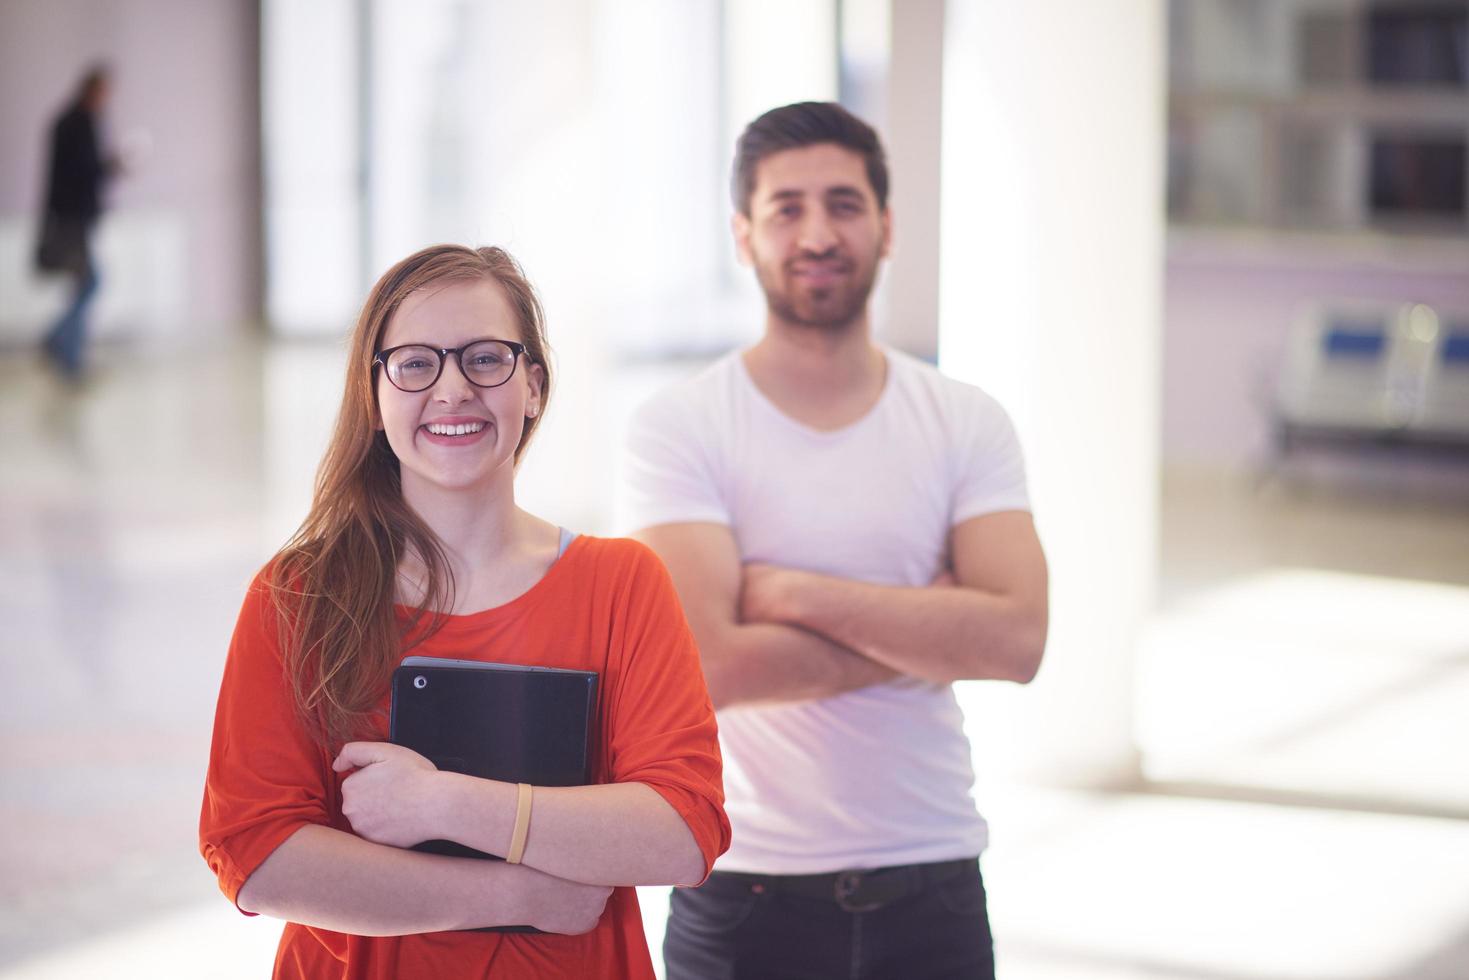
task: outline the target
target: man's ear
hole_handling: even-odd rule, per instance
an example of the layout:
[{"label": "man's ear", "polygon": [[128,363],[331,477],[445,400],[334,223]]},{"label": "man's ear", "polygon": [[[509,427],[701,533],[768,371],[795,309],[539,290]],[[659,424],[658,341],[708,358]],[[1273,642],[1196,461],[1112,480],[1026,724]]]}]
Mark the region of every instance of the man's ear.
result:
[{"label": "man's ear", "polygon": [[885,258],[890,255],[893,237],[893,216],[891,207],[885,207],[881,213],[881,223],[882,227],[881,238],[881,247],[879,253],[879,258]]},{"label": "man's ear", "polygon": [[750,245],[750,237],[752,229],[752,222],[748,215],[736,210],[731,219],[731,228],[736,248],[737,257],[741,264],[747,266],[754,266],[754,260]]}]

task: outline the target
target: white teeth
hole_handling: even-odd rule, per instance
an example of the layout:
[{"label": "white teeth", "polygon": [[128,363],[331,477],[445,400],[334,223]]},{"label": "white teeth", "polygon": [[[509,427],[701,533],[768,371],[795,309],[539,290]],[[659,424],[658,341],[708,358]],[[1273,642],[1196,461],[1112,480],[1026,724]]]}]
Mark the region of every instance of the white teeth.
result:
[{"label": "white teeth", "polygon": [[433,434],[455,436],[475,433],[484,428],[485,423],[480,422],[450,425],[434,423],[429,424],[425,427]]}]

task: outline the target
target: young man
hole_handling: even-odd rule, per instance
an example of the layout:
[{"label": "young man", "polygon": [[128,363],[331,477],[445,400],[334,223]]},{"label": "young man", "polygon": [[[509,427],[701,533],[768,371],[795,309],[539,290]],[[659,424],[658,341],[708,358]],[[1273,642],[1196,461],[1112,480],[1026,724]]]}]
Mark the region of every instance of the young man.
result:
[{"label": "young man", "polygon": [[664,951],[670,980],[748,977],[990,977],[994,962],[978,858],[988,834],[970,794],[974,772],[951,682],[968,677],[1028,682],[1039,666],[1047,628],[1046,567],[1029,511],[1021,457],[1009,419],[990,397],[872,340],[868,298],[893,234],[884,155],[875,131],[836,105],[805,103],[774,110],[753,121],[739,140],[734,167],[734,235],[741,260],[753,268],[768,301],[764,337],[642,406],[630,431],[625,490],[630,522],[670,568],[698,643],[720,724],[733,844],[703,887],[675,891]]}]

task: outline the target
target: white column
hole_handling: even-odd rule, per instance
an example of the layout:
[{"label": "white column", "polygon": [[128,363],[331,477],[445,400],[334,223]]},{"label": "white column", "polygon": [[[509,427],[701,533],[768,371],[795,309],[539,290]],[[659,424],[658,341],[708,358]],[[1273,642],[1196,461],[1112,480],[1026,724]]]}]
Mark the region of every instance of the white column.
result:
[{"label": "white column", "polygon": [[933,359],[938,351],[940,248],[940,181],[944,47],[944,0],[890,0],[891,35],[887,104],[889,108],[884,139],[890,163],[895,242],[886,272],[885,288],[880,298],[883,307],[878,318],[882,340],[925,359]]},{"label": "white column", "polygon": [[725,145],[732,151],[736,140],[747,124],[766,111],[795,101],[836,99],[838,84],[837,46],[838,42],[836,0],[742,0],[724,4]]},{"label": "white column", "polygon": [[351,324],[365,296],[362,265],[363,203],[359,142],[359,34],[361,6],[351,0],[325,0],[313,3],[265,0],[261,9],[262,103],[266,276],[265,312],[274,332],[283,336],[340,336]]},{"label": "white column", "polygon": [[1002,4],[954,1],[947,5],[944,63],[940,364],[948,374],[984,387],[1011,410],[1027,454],[1034,510],[1051,565],[1051,635],[1041,675],[1028,689],[977,683],[963,687],[981,768],[1055,782],[1094,784],[1132,779],[1138,771],[1131,716],[1133,652],[1142,622],[1151,607],[1155,578],[1160,310],[1163,217],[1164,13],[1160,0],[1049,0]]}]

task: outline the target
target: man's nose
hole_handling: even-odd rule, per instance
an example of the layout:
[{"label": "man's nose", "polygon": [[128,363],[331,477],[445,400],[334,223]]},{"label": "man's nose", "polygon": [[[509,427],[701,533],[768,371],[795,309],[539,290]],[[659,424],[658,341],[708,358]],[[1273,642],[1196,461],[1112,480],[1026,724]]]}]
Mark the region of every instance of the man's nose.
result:
[{"label": "man's nose", "polygon": [[830,250],[837,242],[837,237],[829,217],[820,209],[811,209],[803,218],[798,239],[798,245],[802,250],[819,254]]}]

